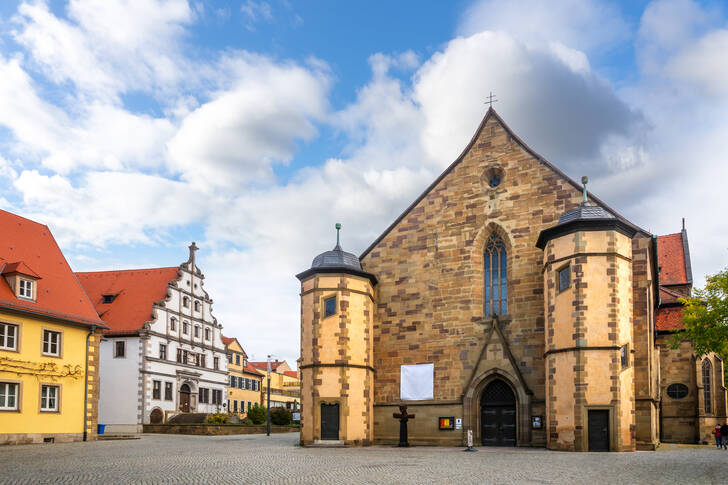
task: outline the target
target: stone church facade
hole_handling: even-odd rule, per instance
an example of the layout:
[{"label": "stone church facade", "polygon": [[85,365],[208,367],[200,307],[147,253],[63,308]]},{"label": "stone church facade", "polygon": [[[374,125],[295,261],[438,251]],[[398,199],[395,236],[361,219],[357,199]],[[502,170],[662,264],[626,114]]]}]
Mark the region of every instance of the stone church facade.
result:
[{"label": "stone church facade", "polygon": [[[337,247],[316,257],[311,268],[297,275],[301,283],[301,312],[302,444],[338,439],[348,445],[395,444],[399,438],[399,424],[392,416],[403,403],[415,417],[408,422],[410,444],[462,446],[470,429],[476,445],[533,446],[569,451],[654,449],[667,430],[679,441],[697,441],[727,413],[722,363],[717,356],[695,357],[688,341],[679,350],[668,349],[657,326],[661,294],[658,238],[630,222],[524,144],[491,107],[462,154],[359,258]],[[400,394],[401,365],[434,364],[432,399],[402,401]],[[703,358],[711,360],[710,412],[698,408],[707,392],[699,369]],[[688,387],[686,405],[667,402],[666,389],[675,379]],[[442,416],[460,420],[461,427],[441,429]],[[689,269],[689,252],[683,251],[684,266]],[[665,406],[674,414],[665,421]],[[692,431],[680,434],[679,430],[688,425]]]}]

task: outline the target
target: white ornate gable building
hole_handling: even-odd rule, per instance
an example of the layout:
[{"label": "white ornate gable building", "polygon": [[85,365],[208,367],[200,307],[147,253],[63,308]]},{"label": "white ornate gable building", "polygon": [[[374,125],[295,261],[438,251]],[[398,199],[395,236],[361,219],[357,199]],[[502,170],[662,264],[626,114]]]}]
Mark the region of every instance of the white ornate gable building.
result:
[{"label": "white ornate gable building", "polygon": [[204,276],[196,264],[195,254],[198,249],[194,242],[189,248],[189,259],[177,267],[76,273],[101,318],[109,327],[101,344],[100,357],[101,365],[99,415],[99,423],[107,425],[107,432],[118,433],[140,432],[143,424],[164,422],[173,415],[184,412],[216,412],[225,410],[228,380],[226,350],[220,334],[222,328],[212,314],[212,300],[203,288]]}]

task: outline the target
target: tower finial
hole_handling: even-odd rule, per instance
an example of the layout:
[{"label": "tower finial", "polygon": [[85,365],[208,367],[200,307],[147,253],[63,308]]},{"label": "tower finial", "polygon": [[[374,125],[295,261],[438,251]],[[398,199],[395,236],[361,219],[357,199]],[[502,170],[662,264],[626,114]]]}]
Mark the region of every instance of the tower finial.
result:
[{"label": "tower finial", "polygon": [[188,246],[189,250],[189,257],[188,261],[194,268],[195,264],[195,254],[198,249],[199,249],[196,245],[194,240],[190,246]]},{"label": "tower finial", "polygon": [[586,186],[589,180],[588,181],[588,176],[584,175],[586,176],[582,176],[581,181],[583,185],[583,203],[586,203],[587,201],[587,191]]},{"label": "tower finial", "polygon": [[335,250],[341,250],[340,241],[340,231],[342,226],[341,223],[336,222],[335,226],[337,233],[337,237]]}]

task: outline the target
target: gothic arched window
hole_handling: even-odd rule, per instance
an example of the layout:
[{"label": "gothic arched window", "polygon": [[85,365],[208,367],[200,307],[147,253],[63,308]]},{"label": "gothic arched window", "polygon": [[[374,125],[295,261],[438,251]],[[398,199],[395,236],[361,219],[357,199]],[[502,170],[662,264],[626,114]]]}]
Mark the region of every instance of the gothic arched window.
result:
[{"label": "gothic arched window", "polygon": [[702,377],[704,397],[704,403],[705,413],[709,415],[712,411],[711,400],[711,362],[707,359],[703,361],[702,368]]},{"label": "gothic arched window", "polygon": [[485,248],[484,254],[485,316],[496,314],[503,315],[507,313],[507,260],[505,243],[502,238],[494,233],[489,239]]}]

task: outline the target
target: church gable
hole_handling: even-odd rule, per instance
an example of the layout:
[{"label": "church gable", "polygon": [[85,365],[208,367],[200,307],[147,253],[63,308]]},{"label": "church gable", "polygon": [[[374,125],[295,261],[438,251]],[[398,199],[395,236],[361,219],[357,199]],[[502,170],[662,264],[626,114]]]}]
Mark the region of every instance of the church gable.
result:
[{"label": "church gable", "polygon": [[459,399],[472,378],[487,336],[481,324],[491,317],[484,304],[484,251],[492,236],[498,234],[504,249],[507,314],[503,320],[503,333],[526,388],[543,396],[544,362],[542,252],[535,245],[540,231],[555,224],[562,213],[577,206],[582,196],[578,185],[533,152],[514,135],[493,110],[489,110],[475,135],[462,154],[362,256],[362,269],[378,277],[378,300],[373,329],[375,367],[377,371],[377,402],[393,402],[399,399],[399,365],[435,362],[435,399]]}]

